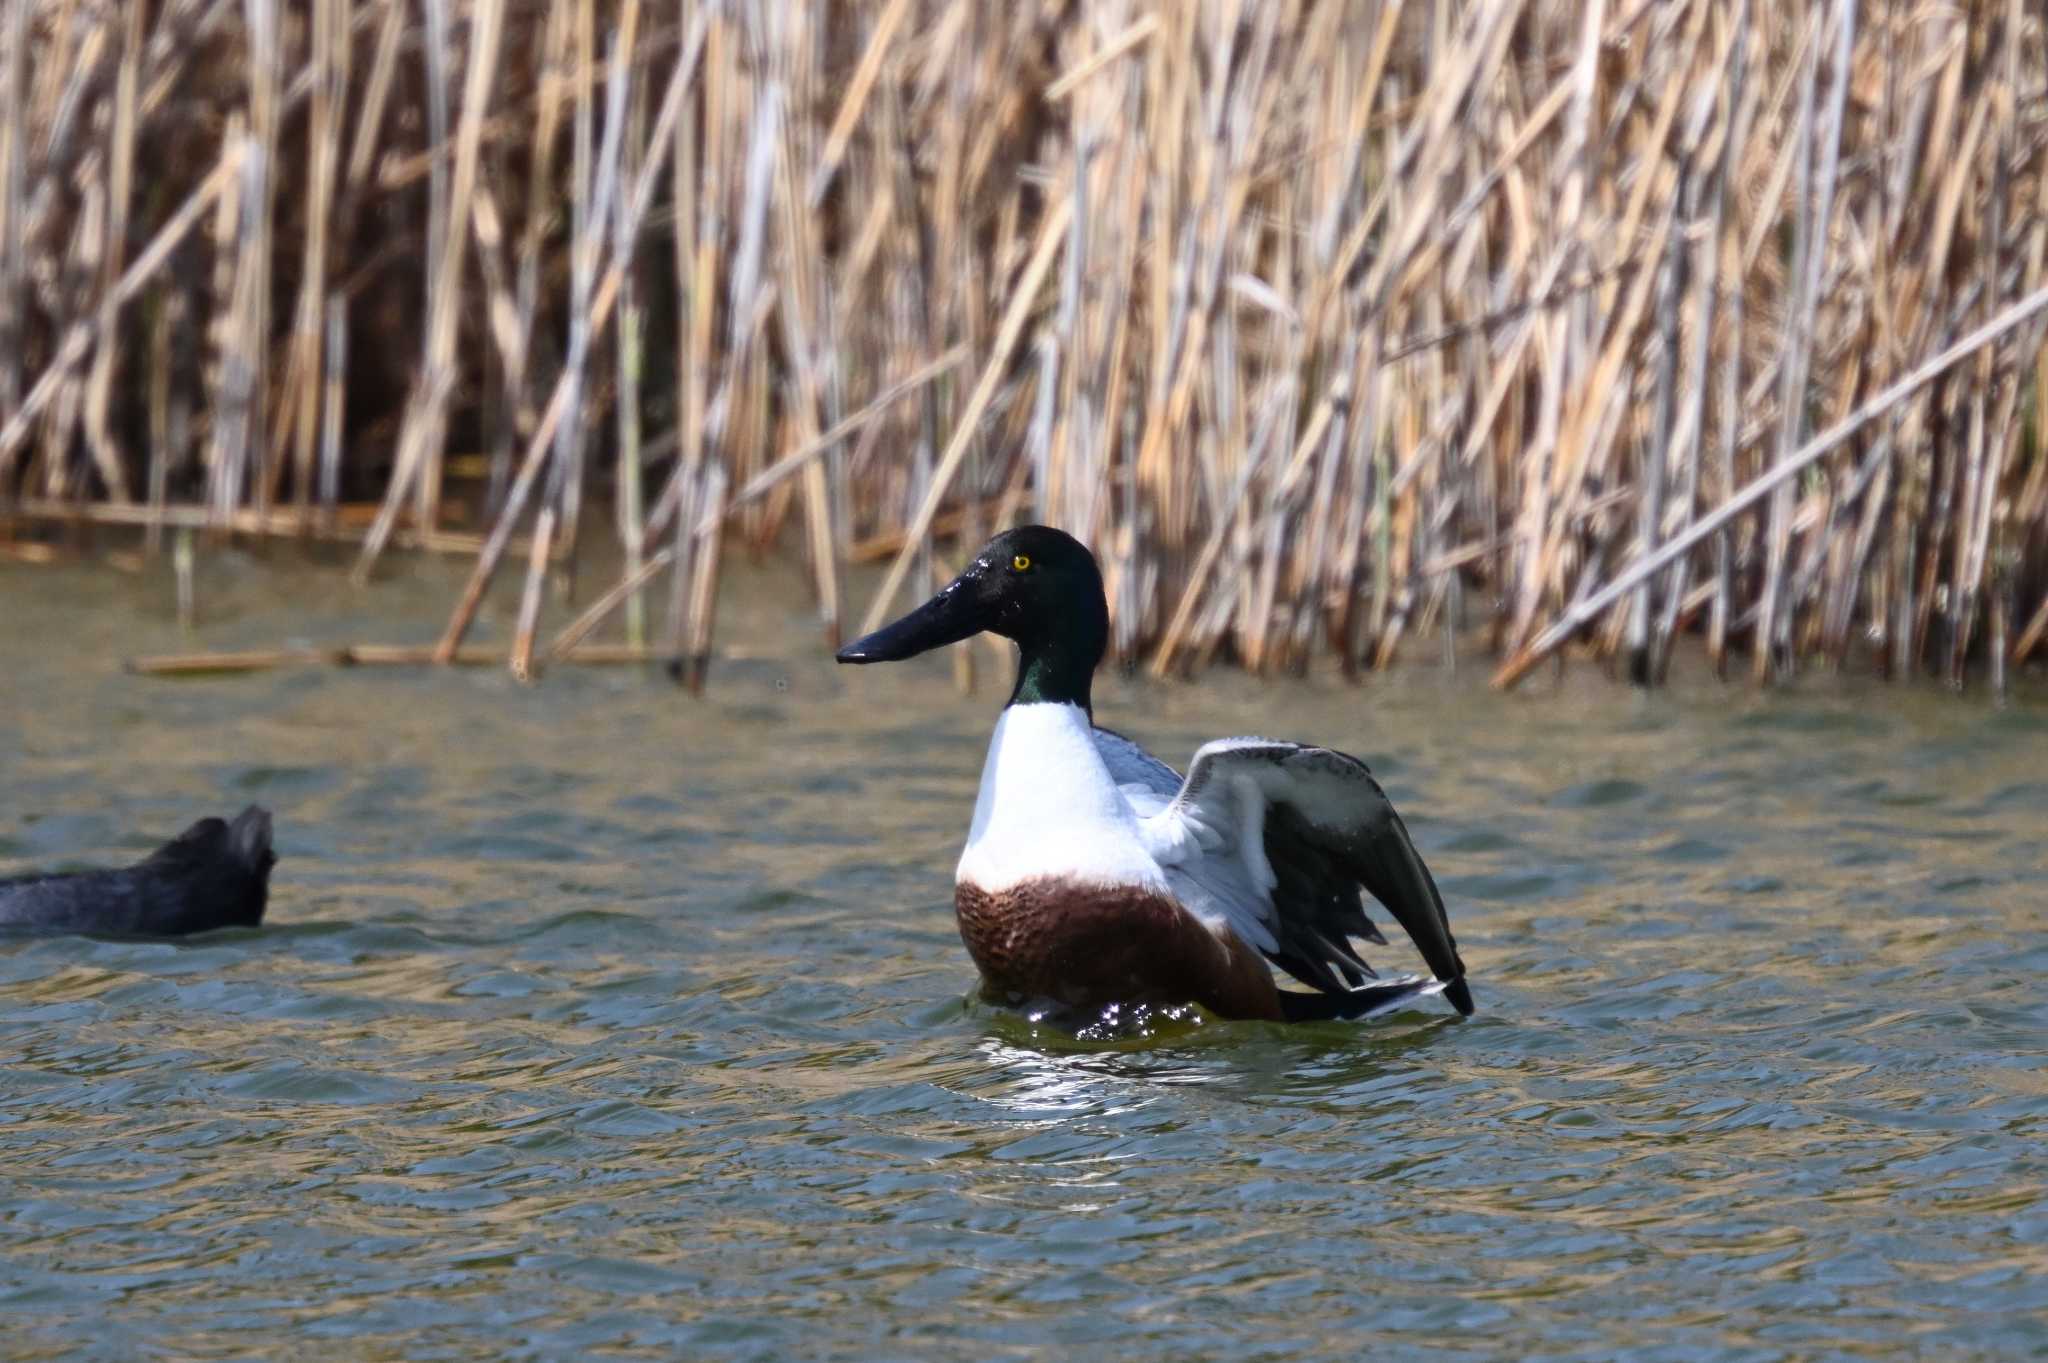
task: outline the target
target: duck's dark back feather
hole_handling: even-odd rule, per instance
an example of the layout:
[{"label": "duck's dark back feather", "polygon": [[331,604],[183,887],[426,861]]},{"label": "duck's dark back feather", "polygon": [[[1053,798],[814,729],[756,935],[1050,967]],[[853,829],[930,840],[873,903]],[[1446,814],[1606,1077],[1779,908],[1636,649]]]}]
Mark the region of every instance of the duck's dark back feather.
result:
[{"label": "duck's dark back feather", "polygon": [[123,935],[172,936],[229,926],[254,926],[261,922],[267,902],[267,879],[276,859],[271,843],[271,820],[267,810],[251,805],[231,823],[215,818],[201,819],[142,862],[119,870],[0,879],[0,930],[58,933],[83,932]]}]

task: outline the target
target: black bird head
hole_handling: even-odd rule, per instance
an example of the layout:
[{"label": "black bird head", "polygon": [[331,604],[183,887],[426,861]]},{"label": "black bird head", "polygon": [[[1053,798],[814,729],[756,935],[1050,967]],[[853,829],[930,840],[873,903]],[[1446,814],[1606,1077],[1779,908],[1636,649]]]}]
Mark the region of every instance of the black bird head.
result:
[{"label": "black bird head", "polygon": [[1011,529],[991,539],[956,578],[925,603],[894,622],[842,648],[836,656],[841,664],[899,661],[986,631],[1016,641],[1020,650],[1018,678],[1011,702],[1069,702],[1088,708],[1090,679],[1109,642],[1107,607],[1100,571],[1090,550],[1068,534],[1050,527],[1031,525]]}]

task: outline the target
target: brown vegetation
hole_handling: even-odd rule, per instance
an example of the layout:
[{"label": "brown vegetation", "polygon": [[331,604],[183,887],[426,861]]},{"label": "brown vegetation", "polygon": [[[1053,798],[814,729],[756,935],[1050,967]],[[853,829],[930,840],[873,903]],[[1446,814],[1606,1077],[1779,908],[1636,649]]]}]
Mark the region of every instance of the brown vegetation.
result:
[{"label": "brown vegetation", "polygon": [[532,667],[549,574],[602,519],[623,544],[626,578],[555,638],[564,652],[620,607],[629,643],[705,658],[726,539],[803,553],[828,636],[842,629],[845,562],[880,543],[892,560],[869,624],[945,570],[945,544],[1029,517],[1081,532],[1105,561],[1118,654],[1166,673],[1228,653],[1252,668],[1295,667],[1326,648],[1348,668],[1387,665],[1403,642],[1463,620],[1476,591],[1507,681],[1573,637],[1653,680],[1687,628],[1763,676],[1858,647],[1894,674],[2024,657],[2048,631],[2048,260],[2048,33],[2038,4],[1734,0],[983,3],[971,0],[639,4],[638,0],[0,0],[0,524],[86,519],[358,540],[363,573],[395,542],[476,556],[440,651],[455,658],[484,589],[509,555],[528,579],[509,661]]}]

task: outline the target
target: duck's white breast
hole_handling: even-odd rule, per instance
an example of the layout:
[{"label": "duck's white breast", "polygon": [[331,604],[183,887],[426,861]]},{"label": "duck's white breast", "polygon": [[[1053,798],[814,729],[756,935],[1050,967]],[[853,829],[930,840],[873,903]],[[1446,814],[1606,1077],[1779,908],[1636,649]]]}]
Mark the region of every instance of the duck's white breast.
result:
[{"label": "duck's white breast", "polygon": [[1140,840],[1134,812],[1108,772],[1097,749],[1089,716],[1079,706],[1061,703],[1016,704],[1005,709],[992,736],[969,835],[955,879],[993,893],[1036,878],[1065,878],[1084,884],[1138,886],[1165,892],[1166,882],[1159,867]]}]

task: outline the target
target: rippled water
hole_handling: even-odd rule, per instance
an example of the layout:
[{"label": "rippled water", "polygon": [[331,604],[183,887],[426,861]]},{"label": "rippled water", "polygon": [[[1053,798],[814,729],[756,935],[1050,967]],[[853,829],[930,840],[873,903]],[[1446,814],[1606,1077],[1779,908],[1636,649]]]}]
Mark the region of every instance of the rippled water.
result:
[{"label": "rippled water", "polygon": [[[2036,687],[2010,707],[1827,678],[1766,698],[1698,679],[1649,698],[1577,673],[1491,696],[1478,669],[1411,668],[1361,689],[1214,676],[1191,688],[1102,680],[1098,714],[1180,762],[1203,737],[1259,729],[1357,750],[1379,771],[1441,881],[1482,1011],[1461,1024],[1441,1004],[1360,1025],[1210,1024],[1164,1038],[1090,1047],[979,1004],[950,916],[950,876],[999,690],[959,699],[943,663],[835,672],[802,617],[761,591],[723,626],[757,653],[719,666],[701,703],[638,671],[564,670],[525,690],[495,671],[296,671],[182,683],[122,676],[123,653],[179,646],[159,583],[99,571],[0,569],[0,871],[131,859],[196,815],[258,799],[276,811],[280,854],[268,927],[179,943],[62,939],[0,941],[0,1357],[477,1359],[687,1355],[744,1358],[1601,1358],[2036,1357],[2048,1351],[2048,702]],[[317,618],[321,638],[430,638],[449,583],[431,570],[356,598],[330,574],[242,568],[206,585],[204,645],[278,644]]]}]

